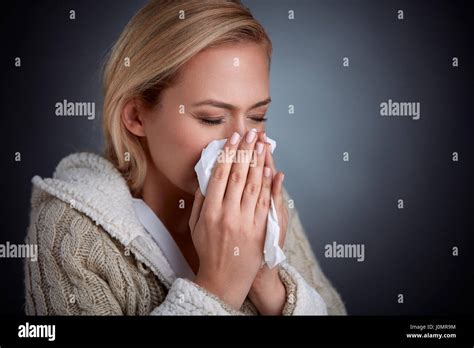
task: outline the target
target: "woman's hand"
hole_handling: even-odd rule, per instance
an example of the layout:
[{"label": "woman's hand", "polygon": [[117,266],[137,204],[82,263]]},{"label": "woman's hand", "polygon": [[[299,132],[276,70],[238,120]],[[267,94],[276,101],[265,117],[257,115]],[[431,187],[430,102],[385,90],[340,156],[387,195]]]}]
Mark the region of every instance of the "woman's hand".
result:
[{"label": "woman's hand", "polygon": [[[286,299],[286,290],[279,277],[277,266],[270,270],[266,264],[259,270],[249,293],[249,297],[257,308],[260,314],[265,315],[281,315]],[[283,248],[288,222],[288,212],[283,197],[282,190],[282,186],[284,175],[281,171],[277,173],[271,152],[267,150],[265,165],[270,167],[275,175],[273,179],[272,189],[271,193],[274,201],[279,223],[280,231],[279,246]],[[266,142],[265,135],[262,133],[260,141]]]},{"label": "woman's hand", "polygon": [[267,216],[269,211],[272,185],[272,175],[270,167],[264,168],[265,159],[269,144],[257,141],[257,130],[251,130],[245,136],[242,140],[236,132],[227,142],[224,147],[224,151],[238,150],[253,154],[255,148],[256,165],[250,166],[250,160],[254,156],[242,156],[248,160],[235,162],[224,155],[225,160],[216,163],[209,182],[205,199],[198,188],[195,195],[195,199],[189,223],[193,242],[200,261],[199,269],[195,279],[195,283],[210,291],[238,310],[248,294],[262,263]]}]

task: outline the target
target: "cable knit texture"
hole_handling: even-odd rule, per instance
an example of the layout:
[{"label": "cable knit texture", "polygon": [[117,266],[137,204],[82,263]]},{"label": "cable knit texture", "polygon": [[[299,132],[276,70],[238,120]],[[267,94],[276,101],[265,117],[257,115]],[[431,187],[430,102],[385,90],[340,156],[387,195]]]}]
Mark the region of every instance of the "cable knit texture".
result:
[{"label": "cable knit texture", "polygon": [[[38,261],[25,260],[25,310],[28,315],[258,315],[256,308],[247,297],[239,311],[235,310],[208,291],[187,279],[177,278],[161,250],[140,223],[134,213],[131,194],[124,179],[111,163],[100,156],[89,153],[77,153],[65,157],[58,165],[52,178],[33,177],[30,222],[25,243],[38,244]],[[340,296],[320,269],[303,229],[296,209],[289,209],[289,223],[284,249],[288,259],[279,266],[279,274],[287,293],[283,315],[343,315],[347,313]],[[291,198],[284,189],[285,200]]]}]

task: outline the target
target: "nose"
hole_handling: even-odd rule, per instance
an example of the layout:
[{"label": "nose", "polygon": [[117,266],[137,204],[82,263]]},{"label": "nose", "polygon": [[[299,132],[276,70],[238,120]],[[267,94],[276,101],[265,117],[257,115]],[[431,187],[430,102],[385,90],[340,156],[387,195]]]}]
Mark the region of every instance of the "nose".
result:
[{"label": "nose", "polygon": [[246,123],[245,117],[236,117],[232,123],[231,126],[230,135],[235,132],[237,132],[242,136],[244,136],[249,130],[253,128],[257,128],[257,127],[249,125],[247,121]]},{"label": "nose", "polygon": [[228,124],[228,128],[226,130],[226,138],[231,137],[234,132],[238,132],[242,138],[244,137],[248,131],[249,131],[253,128],[257,129],[259,133],[265,130],[264,124],[257,124],[254,122],[249,122],[247,119],[245,114],[239,114],[232,118]]}]

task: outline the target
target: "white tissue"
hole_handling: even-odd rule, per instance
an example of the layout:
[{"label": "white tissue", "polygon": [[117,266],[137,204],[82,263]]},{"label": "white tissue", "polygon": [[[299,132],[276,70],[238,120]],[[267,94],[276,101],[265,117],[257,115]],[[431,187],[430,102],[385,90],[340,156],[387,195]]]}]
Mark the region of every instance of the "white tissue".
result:
[{"label": "white tissue", "polygon": [[[269,268],[273,268],[274,267],[286,259],[286,257],[279,246],[280,229],[279,227],[277,214],[274,203],[273,197],[271,197],[270,208],[267,220],[267,226],[263,254],[264,252],[264,260],[262,266],[266,263]],[[194,168],[198,179],[200,189],[205,197],[209,180],[220,150],[223,149],[227,139],[221,139],[210,142],[203,150],[200,159]],[[270,144],[270,149],[272,154],[276,147],[276,142],[267,136],[267,140]]]}]

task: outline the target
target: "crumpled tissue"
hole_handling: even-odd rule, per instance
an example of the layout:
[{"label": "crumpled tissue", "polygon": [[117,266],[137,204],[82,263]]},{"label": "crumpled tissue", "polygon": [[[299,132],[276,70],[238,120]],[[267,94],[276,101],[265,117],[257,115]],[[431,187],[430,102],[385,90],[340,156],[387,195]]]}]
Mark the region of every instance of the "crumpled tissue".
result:
[{"label": "crumpled tissue", "polygon": [[[270,269],[274,267],[286,259],[286,257],[279,245],[280,230],[273,197],[271,197],[270,208],[267,220],[267,226],[263,253],[264,255],[262,266],[266,263]],[[205,196],[210,176],[219,154],[219,151],[223,149],[227,139],[221,139],[210,142],[202,151],[201,158],[195,166],[195,170],[198,180],[200,189],[204,196]],[[267,140],[270,144],[270,149],[273,154],[276,147],[276,142],[267,136]]]}]

